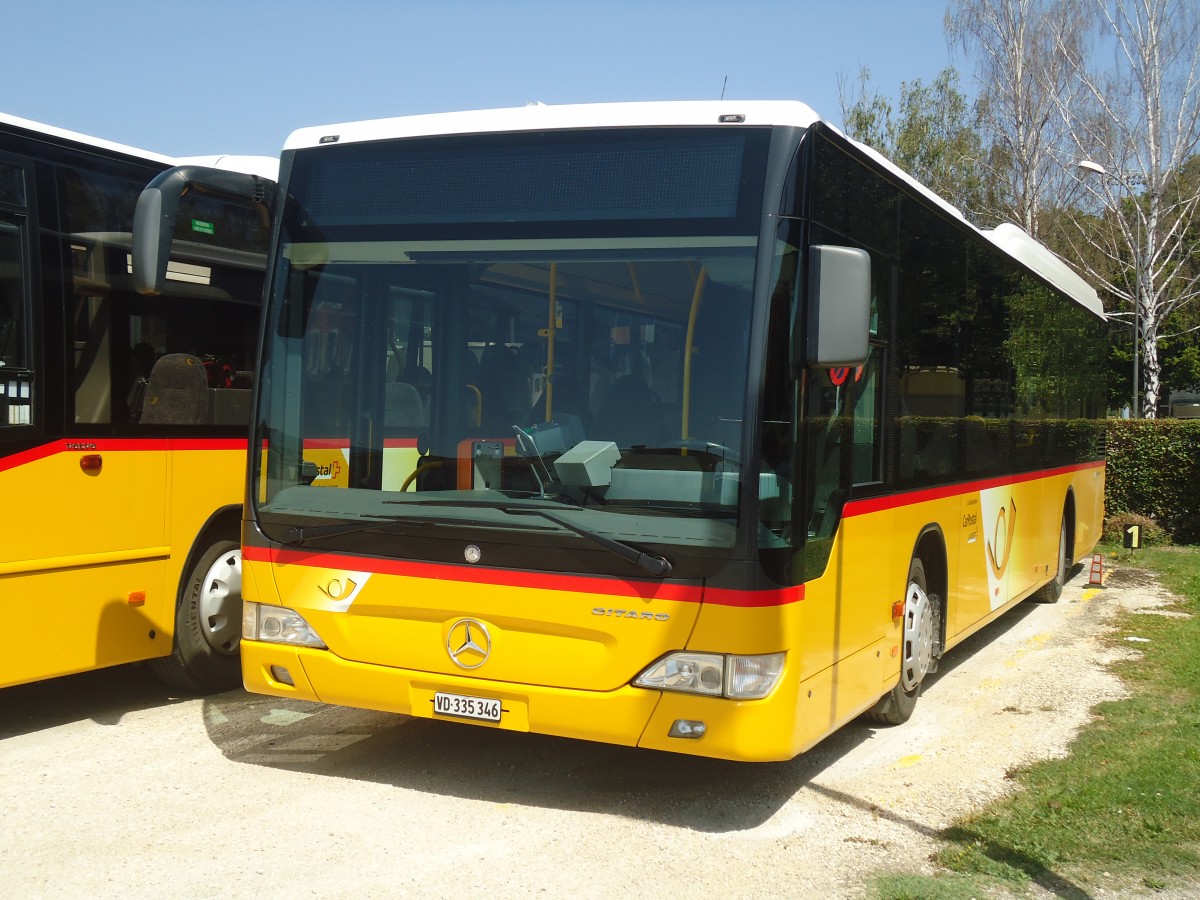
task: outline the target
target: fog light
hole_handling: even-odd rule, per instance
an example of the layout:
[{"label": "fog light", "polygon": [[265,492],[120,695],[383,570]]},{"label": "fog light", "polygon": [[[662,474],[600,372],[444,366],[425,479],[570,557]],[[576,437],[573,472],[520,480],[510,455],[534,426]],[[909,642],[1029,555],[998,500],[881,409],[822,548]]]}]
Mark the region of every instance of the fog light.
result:
[{"label": "fog light", "polygon": [[668,733],[668,737],[688,739],[699,739],[705,736],[707,727],[705,723],[701,721],[678,719],[673,723]]},{"label": "fog light", "polygon": [[243,639],[253,641],[262,641],[320,648],[324,649],[326,645],[299,613],[288,608],[271,606],[245,601],[243,605],[242,630]]},{"label": "fog light", "polygon": [[280,666],[272,665],[270,668],[271,677],[277,682],[291,686],[295,686],[294,680],[287,669]]},{"label": "fog light", "polygon": [[726,671],[726,681],[725,696],[734,699],[760,699],[766,697],[774,688],[782,674],[785,653],[750,656],[729,656]]}]

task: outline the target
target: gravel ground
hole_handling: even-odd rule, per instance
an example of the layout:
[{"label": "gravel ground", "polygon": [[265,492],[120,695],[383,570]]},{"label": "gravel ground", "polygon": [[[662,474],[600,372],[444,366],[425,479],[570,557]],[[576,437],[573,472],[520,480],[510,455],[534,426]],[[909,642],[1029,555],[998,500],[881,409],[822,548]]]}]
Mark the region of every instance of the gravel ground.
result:
[{"label": "gravel ground", "polygon": [[[1062,754],[1095,703],[1124,695],[1108,667],[1118,654],[1136,652],[1136,643],[1111,648],[1111,615],[1121,607],[1155,614],[1168,598],[1156,585],[1118,576],[1104,589],[1088,587],[1086,570],[1068,584],[1058,605],[1023,605],[951,653],[930,681],[911,721],[893,729],[854,723],[789,764],[740,765],[231,693],[205,699],[172,697],[134,666],[0,691],[0,884],[10,897],[333,897],[569,896],[585,898],[687,896],[858,898],[872,872],[931,872],[938,828],[1012,788],[1005,772],[1021,763]],[[1094,872],[1083,885],[1063,881],[1053,892],[1033,887],[1027,897],[1140,897]]]}]

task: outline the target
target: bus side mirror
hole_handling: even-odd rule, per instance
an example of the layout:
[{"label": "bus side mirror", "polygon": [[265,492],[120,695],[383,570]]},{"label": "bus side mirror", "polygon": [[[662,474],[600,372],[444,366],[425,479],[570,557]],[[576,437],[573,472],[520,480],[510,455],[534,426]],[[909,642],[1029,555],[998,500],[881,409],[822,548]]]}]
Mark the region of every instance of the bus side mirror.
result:
[{"label": "bus side mirror", "polygon": [[185,165],[166,170],[153,179],[139,196],[134,213],[132,244],[132,264],[135,289],[141,294],[158,295],[162,293],[179,208],[183,197],[190,191],[211,194],[224,199],[258,206],[269,220],[276,187],[275,182],[260,176],[196,165]]},{"label": "bus side mirror", "polygon": [[828,245],[812,245],[808,251],[808,311],[806,340],[802,348],[799,317],[793,345],[797,351],[792,358],[811,367],[820,369],[861,366],[868,357],[871,307],[871,265],[869,253],[861,249]]}]

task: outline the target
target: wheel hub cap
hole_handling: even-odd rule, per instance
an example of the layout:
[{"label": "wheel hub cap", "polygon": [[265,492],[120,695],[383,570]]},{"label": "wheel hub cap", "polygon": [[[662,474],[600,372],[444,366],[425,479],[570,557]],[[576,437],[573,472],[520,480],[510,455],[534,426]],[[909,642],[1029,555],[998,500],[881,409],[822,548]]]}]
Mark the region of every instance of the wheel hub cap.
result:
[{"label": "wheel hub cap", "polygon": [[903,647],[904,658],[901,673],[901,683],[905,691],[912,691],[918,686],[930,667],[934,642],[932,605],[926,591],[913,581],[908,587],[905,608]]},{"label": "wheel hub cap", "polygon": [[231,655],[236,652],[240,636],[241,610],[242,557],[240,549],[235,549],[222,554],[209,569],[201,585],[198,602],[199,619],[204,638],[214,650],[225,655]]}]

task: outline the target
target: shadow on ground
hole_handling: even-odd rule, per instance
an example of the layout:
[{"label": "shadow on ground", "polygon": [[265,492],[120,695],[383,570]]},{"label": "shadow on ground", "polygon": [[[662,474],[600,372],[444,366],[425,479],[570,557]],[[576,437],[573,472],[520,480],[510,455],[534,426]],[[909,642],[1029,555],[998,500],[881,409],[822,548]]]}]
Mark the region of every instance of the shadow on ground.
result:
[{"label": "shadow on ground", "polygon": [[[859,718],[790,762],[756,764],[736,763],[362,710],[233,692],[208,699],[204,707],[205,723],[213,743],[232,761],[325,776],[376,782],[406,789],[476,800],[608,813],[713,833],[752,829],[766,822],[825,769],[874,736],[877,728]],[[929,689],[1003,632],[1020,624],[1037,607],[1026,603],[957,647],[928,680]],[[953,702],[953,698],[941,695],[922,702]],[[907,825],[928,835],[929,830],[908,819]]]},{"label": "shadow on ground", "polygon": [[116,726],[128,712],[165,706],[196,698],[172,690],[159,681],[141,664],[132,664],[0,689],[0,740],[82,720],[91,720],[101,725]]}]

